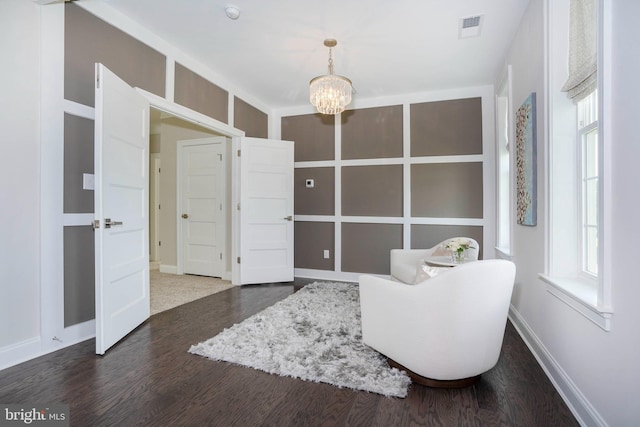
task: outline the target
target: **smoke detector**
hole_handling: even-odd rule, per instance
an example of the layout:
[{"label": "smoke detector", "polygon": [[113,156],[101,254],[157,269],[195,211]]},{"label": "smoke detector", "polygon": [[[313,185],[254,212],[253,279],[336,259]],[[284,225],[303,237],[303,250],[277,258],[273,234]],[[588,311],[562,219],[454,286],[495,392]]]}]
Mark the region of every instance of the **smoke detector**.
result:
[{"label": "smoke detector", "polygon": [[228,18],[233,20],[237,20],[239,18],[240,14],[240,10],[237,6],[233,5],[227,5],[225,8],[225,13]]}]

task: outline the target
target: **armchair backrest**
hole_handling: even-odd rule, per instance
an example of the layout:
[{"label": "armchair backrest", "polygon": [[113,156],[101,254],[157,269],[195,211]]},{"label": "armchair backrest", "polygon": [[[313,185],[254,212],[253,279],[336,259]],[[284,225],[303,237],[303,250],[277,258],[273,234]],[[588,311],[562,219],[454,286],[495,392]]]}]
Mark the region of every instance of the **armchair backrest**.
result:
[{"label": "armchair backrest", "polygon": [[445,244],[452,239],[462,238],[471,241],[471,248],[467,250],[466,256],[469,261],[477,260],[479,252],[479,245],[477,241],[471,238],[465,237],[456,237],[447,239],[428,249],[392,249],[390,252],[390,274],[392,280],[399,281],[406,283],[413,283],[420,260],[433,256],[447,255],[450,253],[448,249],[444,248]]}]

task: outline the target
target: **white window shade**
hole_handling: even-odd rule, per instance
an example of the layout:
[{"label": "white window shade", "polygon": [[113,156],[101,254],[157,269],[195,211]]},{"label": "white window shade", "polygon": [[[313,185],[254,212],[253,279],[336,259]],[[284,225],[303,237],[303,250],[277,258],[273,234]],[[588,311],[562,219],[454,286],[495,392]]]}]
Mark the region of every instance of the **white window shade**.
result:
[{"label": "white window shade", "polygon": [[574,102],[578,102],[596,89],[597,85],[597,50],[596,35],[597,21],[595,0],[571,0],[570,7],[569,64],[569,76],[562,89]]}]

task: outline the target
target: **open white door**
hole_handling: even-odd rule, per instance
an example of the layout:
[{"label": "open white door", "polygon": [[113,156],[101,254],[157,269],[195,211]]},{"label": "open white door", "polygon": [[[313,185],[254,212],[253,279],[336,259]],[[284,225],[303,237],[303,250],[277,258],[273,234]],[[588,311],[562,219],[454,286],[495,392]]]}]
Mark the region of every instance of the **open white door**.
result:
[{"label": "open white door", "polygon": [[96,354],[102,354],[150,316],[149,280],[148,221],[148,152],[149,104],[147,100],[100,63],[96,64],[95,128],[95,227],[96,315]]},{"label": "open white door", "polygon": [[292,281],[294,276],[294,227],[293,216],[294,206],[293,202],[294,142],[243,137],[240,142],[240,284],[247,284]]}]

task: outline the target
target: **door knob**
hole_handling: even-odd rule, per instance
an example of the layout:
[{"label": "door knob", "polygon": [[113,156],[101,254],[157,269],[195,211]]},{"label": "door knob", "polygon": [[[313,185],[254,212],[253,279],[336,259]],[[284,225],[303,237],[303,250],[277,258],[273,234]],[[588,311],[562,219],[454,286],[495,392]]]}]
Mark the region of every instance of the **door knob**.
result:
[{"label": "door knob", "polygon": [[187,219],[189,217],[188,214],[184,213],[183,215],[182,213],[182,218],[185,219]]},{"label": "door knob", "polygon": [[292,221],[293,219],[294,218],[290,215],[283,218],[284,219],[288,221]]},{"label": "door knob", "polygon": [[120,221],[113,221],[109,218],[105,218],[104,222],[105,224],[105,228],[111,228],[111,226],[120,225],[121,225],[124,223]]}]

